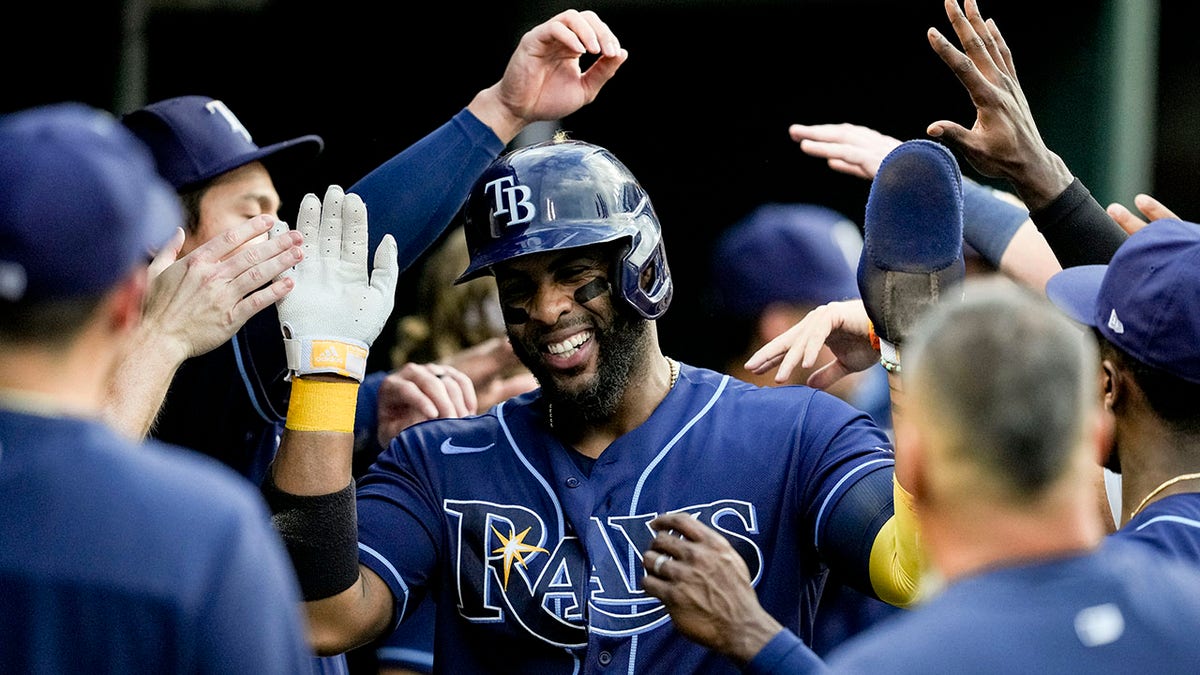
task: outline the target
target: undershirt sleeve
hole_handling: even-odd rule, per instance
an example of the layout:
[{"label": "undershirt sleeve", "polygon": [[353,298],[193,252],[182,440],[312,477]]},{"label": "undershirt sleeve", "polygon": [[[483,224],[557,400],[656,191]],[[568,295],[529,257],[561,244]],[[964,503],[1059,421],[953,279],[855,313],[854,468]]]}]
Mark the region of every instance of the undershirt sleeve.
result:
[{"label": "undershirt sleeve", "polygon": [[454,219],[475,182],[488,166],[504,150],[504,145],[490,129],[465,108],[429,134],[372,171],[347,190],[362,198],[368,210],[369,226],[369,255],[373,255],[385,234],[392,234],[397,243],[399,268],[403,272],[434,243]]}]

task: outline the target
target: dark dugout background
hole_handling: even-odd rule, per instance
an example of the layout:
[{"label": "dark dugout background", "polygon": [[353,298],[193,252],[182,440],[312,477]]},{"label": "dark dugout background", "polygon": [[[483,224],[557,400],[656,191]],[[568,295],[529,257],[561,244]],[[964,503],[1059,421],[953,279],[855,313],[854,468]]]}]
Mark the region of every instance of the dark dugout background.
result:
[{"label": "dark dugout background", "polygon": [[[709,275],[708,246],[721,230],[763,201],[813,201],[833,207],[861,224],[869,183],[829,171],[821,161],[805,156],[785,134],[788,123],[853,122],[903,139],[922,138],[927,123],[944,117],[969,125],[975,115],[964,90],[929,47],[924,34],[929,25],[951,34],[940,0],[864,0],[599,2],[586,5],[557,2],[315,2],[307,0],[53,2],[21,7],[5,19],[3,111],[55,100],[81,100],[120,114],[147,101],[182,94],[204,94],[224,100],[262,145],[305,133],[322,134],[327,149],[314,163],[276,180],[286,203],[281,215],[290,222],[302,194],[336,183],[346,186],[453,115],[480,89],[498,79],[522,32],[566,7],[595,9],[619,36],[631,57],[594,103],[561,123],[574,137],[606,146],[630,167],[649,191],[664,227],[669,259],[677,287],[674,305],[659,325],[666,353],[700,365],[706,363],[705,347],[720,329],[705,301]],[[993,0],[982,7],[1009,39],[1023,83],[1045,138],[1103,202],[1131,203],[1136,191],[1148,191],[1186,218],[1200,218],[1200,196],[1192,187],[1198,172],[1200,81],[1183,2],[1124,0],[1070,3],[1051,12],[1046,2]],[[410,309],[414,271],[401,279],[396,316]],[[387,348],[373,350],[376,367],[386,367]]]}]

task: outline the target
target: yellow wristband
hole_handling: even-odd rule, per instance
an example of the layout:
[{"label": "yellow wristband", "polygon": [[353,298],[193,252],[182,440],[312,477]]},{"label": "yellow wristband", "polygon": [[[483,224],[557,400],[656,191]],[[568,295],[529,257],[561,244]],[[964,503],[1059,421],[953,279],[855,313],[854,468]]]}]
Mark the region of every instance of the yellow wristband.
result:
[{"label": "yellow wristband", "polygon": [[292,380],[289,404],[285,427],[290,430],[301,431],[328,431],[353,433],[354,425],[359,382],[337,382],[315,381],[297,377]]}]

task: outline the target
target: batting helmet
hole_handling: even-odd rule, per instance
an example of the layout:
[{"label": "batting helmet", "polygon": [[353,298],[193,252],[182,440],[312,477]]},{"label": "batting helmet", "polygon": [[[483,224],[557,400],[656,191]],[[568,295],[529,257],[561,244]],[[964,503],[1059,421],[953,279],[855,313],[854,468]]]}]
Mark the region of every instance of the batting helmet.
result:
[{"label": "batting helmet", "polygon": [[460,283],[492,272],[493,265],[524,255],[622,241],[627,244],[619,256],[615,284],[618,294],[643,317],[655,320],[665,312],[674,292],[661,235],[660,225],[648,195],[625,165],[605,148],[576,140],[551,140],[519,148],[497,159],[476,182],[464,206],[464,226],[470,257],[469,265],[454,283]]}]

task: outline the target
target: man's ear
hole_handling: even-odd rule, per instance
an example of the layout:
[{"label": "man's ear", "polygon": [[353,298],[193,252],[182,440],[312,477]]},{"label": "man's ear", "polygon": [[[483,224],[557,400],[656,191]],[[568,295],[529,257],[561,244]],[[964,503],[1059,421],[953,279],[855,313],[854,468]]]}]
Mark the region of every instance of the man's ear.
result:
[{"label": "man's ear", "polygon": [[1125,395],[1122,375],[1114,363],[1109,359],[1103,359],[1101,363],[1100,388],[1104,410],[1112,412],[1120,402],[1119,398]]},{"label": "man's ear", "polygon": [[109,298],[105,303],[111,328],[114,332],[123,333],[131,330],[140,324],[143,312],[143,305],[148,291],[149,279],[147,267],[139,267],[129,275],[110,291]]}]

